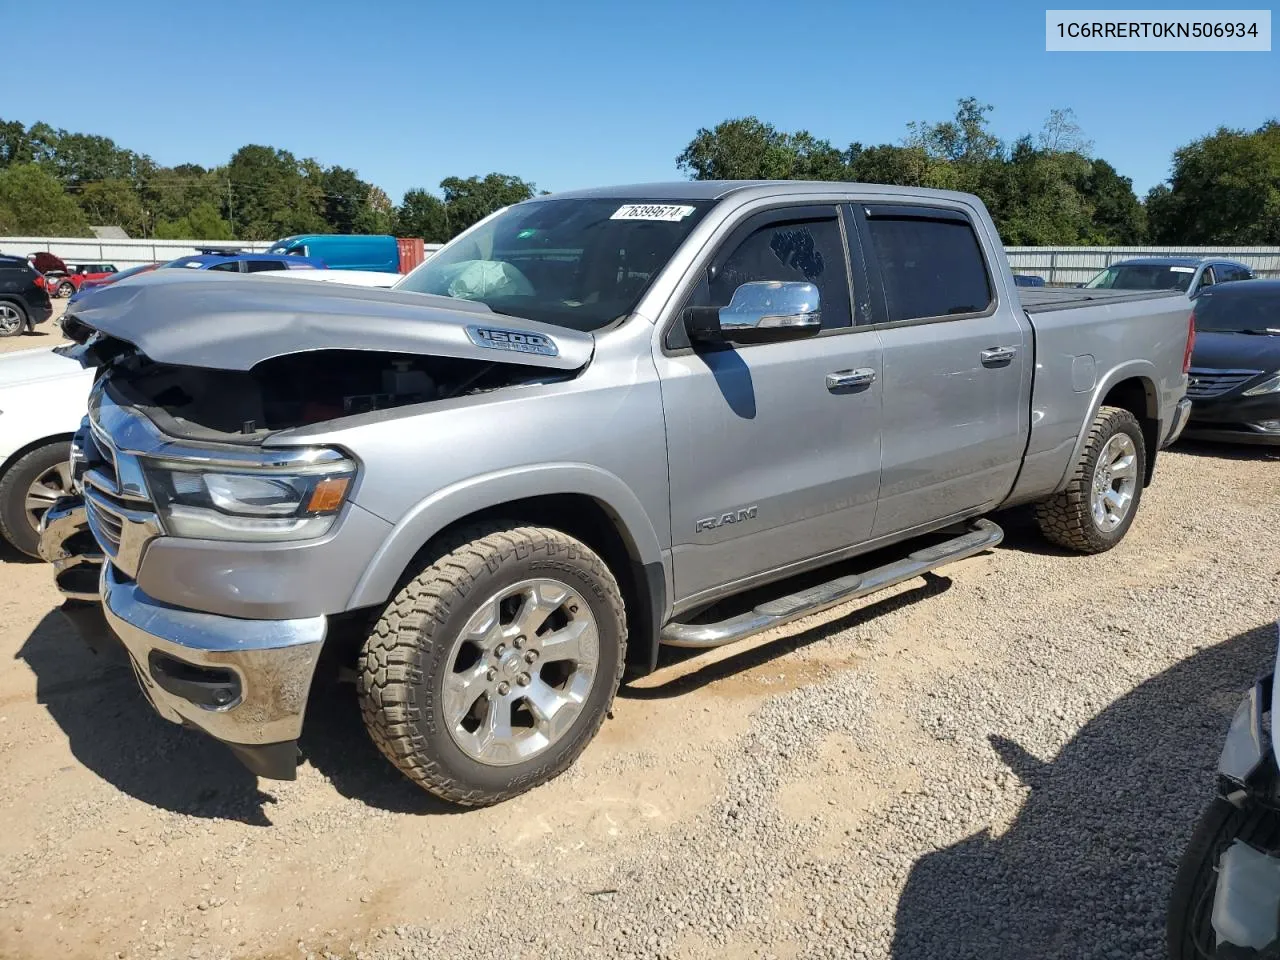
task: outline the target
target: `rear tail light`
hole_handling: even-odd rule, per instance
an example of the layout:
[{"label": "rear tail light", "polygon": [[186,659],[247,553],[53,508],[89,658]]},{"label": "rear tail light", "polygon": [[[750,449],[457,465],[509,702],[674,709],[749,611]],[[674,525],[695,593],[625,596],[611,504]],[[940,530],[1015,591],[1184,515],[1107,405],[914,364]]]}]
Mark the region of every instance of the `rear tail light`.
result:
[{"label": "rear tail light", "polygon": [[1191,367],[1192,358],[1195,342],[1196,335],[1195,330],[1195,316],[1193,311],[1188,320],[1188,329],[1182,369],[1183,375],[1188,374]]}]

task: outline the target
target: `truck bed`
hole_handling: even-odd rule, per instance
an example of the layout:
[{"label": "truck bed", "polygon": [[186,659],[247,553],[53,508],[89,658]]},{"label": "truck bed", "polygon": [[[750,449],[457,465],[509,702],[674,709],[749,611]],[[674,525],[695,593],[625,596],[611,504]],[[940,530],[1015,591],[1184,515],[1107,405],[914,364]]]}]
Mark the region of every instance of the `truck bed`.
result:
[{"label": "truck bed", "polygon": [[1164,298],[1181,297],[1186,295],[1177,290],[1126,290],[1038,287],[1023,287],[1017,289],[1024,309],[1036,313],[1067,309],[1101,303],[1114,304]]}]

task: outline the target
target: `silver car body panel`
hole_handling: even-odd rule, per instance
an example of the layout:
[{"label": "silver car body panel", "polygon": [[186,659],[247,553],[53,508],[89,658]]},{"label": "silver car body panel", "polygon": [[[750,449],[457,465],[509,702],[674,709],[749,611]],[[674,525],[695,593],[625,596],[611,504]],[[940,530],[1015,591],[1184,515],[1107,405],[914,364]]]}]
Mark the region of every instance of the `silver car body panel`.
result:
[{"label": "silver car body panel", "polygon": [[[240,277],[203,271],[186,273],[177,268],[157,271],[103,288],[74,309],[75,319],[105,334],[126,341],[157,362],[245,372],[273,357],[319,350],[365,350],[483,360],[569,371],[579,369],[590,360],[594,341],[590,334],[494,313],[482,304],[421,294],[300,281],[263,283],[251,276]],[[553,345],[554,350],[512,350],[482,335],[491,330],[528,334]]]}]

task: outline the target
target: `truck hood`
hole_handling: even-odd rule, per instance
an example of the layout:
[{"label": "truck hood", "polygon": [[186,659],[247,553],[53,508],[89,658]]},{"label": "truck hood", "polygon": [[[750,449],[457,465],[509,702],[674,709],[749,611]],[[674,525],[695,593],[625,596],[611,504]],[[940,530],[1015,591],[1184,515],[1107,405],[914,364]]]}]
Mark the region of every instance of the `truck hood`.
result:
[{"label": "truck hood", "polygon": [[422,294],[283,279],[268,283],[254,277],[237,277],[205,271],[181,271],[173,269],[138,276],[99,289],[67,313],[82,325],[133,345],[156,363],[246,372],[266,359],[312,351],[361,350],[480,360],[566,371],[585,367],[595,348],[591,334],[495,313],[483,304]]},{"label": "truck hood", "polygon": [[1280,335],[1259,335],[1213,332],[1197,332],[1192,361],[1193,367],[1211,369],[1253,369],[1267,371],[1280,371]]}]

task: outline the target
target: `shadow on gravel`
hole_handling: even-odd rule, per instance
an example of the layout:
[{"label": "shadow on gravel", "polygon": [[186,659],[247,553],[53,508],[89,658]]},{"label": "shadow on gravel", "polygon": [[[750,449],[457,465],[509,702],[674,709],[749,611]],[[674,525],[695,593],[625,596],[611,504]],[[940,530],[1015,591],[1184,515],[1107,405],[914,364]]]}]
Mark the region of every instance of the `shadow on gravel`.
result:
[{"label": "shadow on gravel", "polygon": [[344,796],[388,812],[420,815],[465,813],[466,809],[446,803],[409,781],[380,753],[366,733],[357,702],[354,685],[339,683],[330,676],[317,675],[309,701],[306,720],[300,745],[304,759],[329,780],[333,787]]},{"label": "shadow on gravel", "polygon": [[[618,692],[619,697],[638,700],[665,699],[690,693],[719,680],[754,668],[806,646],[829,638],[834,634],[850,629],[897,609],[945,593],[952,585],[951,579],[929,572],[923,576],[924,583],[910,590],[884,598],[857,609],[848,615],[798,633],[784,635],[767,643],[748,648],[657,686],[646,687],[624,686]],[[706,652],[706,650],[661,647],[658,669],[675,665]]]},{"label": "shadow on gravel", "polygon": [[996,838],[985,831],[915,862],[898,905],[892,956],[897,960],[938,960],[942,958],[1162,958],[1165,906],[1176,865],[1199,813],[1212,796],[1216,763],[1230,717],[1247,687],[1274,662],[1276,625],[1270,623],[1200,651],[1133,690],[1097,715],[1052,761],[1043,762],[1000,734],[991,734],[991,747],[1032,792],[1009,831]]},{"label": "shadow on gravel", "polygon": [[22,553],[17,550],[4,540],[0,539],[0,563],[27,564],[43,563],[39,559],[30,557]]},{"label": "shadow on gravel", "polygon": [[1051,543],[1041,532],[1035,518],[1034,506],[1027,505],[1012,508],[993,514],[990,518],[1004,530],[1006,536],[996,550],[1012,550],[1018,552],[1051,557],[1078,557],[1082,555]]},{"label": "shadow on gravel", "polygon": [[223,746],[197,733],[169,723],[155,714],[137,685],[123,649],[112,643],[97,655],[83,643],[60,613],[51,610],[39,623],[15,656],[27,664],[37,677],[36,696],[68,738],[71,751],[81,763],[120,790],[152,806],[192,816],[234,819],[250,825],[270,825],[264,806],[275,801],[257,789],[257,780]]}]

